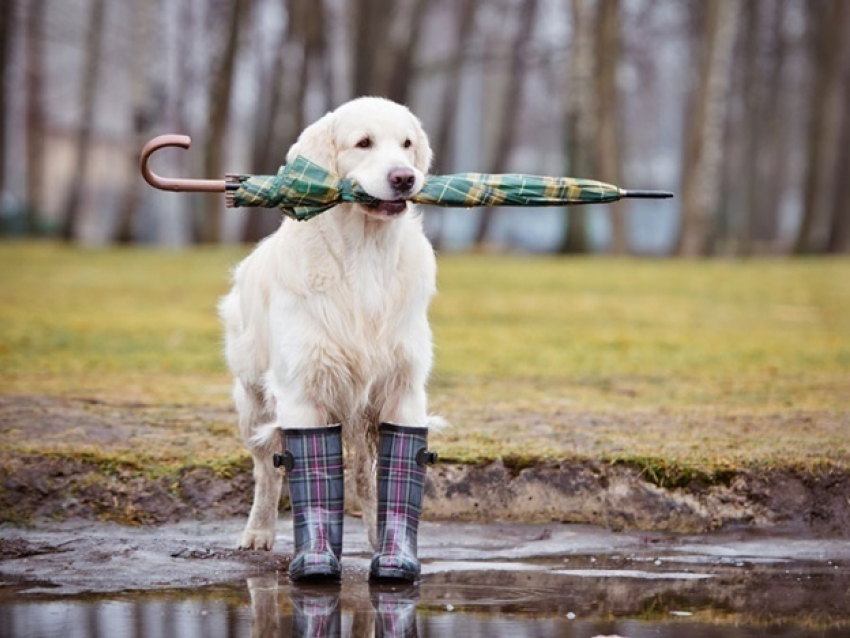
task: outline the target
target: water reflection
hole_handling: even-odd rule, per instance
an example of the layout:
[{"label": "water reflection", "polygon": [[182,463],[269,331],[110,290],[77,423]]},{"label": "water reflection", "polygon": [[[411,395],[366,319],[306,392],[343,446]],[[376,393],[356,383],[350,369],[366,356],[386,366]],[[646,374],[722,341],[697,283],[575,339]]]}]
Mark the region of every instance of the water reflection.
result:
[{"label": "water reflection", "polygon": [[404,587],[397,589],[387,586],[377,586],[373,585],[370,589],[370,595],[373,608],[375,612],[375,638],[418,638],[417,625],[417,602],[419,598],[419,590],[418,585]]},{"label": "water reflection", "polygon": [[[341,586],[337,584],[287,584],[291,615],[287,618],[287,610],[278,603],[282,592],[277,578],[261,577],[247,580],[251,609],[251,636],[284,636],[282,625],[289,619],[289,632],[293,637],[306,638],[341,637],[343,633],[343,622],[341,598]],[[417,623],[417,602],[420,596],[418,585],[381,585],[371,584],[369,588],[369,606],[356,604],[351,615],[347,636],[374,636],[378,638],[418,638]]]},{"label": "water reflection", "polygon": [[258,576],[227,586],[174,591],[125,592],[83,597],[51,596],[46,584],[4,583],[0,588],[0,636],[35,636],[68,638],[106,636],[229,638],[235,636],[274,637],[391,637],[484,636],[589,638],[614,634],[626,638],[668,638],[684,636],[699,638],[807,637],[832,638],[849,635],[850,611],[847,604],[850,576],[844,566],[811,564],[798,571],[784,567],[761,572],[756,567],[715,570],[712,579],[638,579],[631,577],[577,577],[530,564],[523,570],[460,571],[456,569],[426,575],[420,585],[369,585],[364,571],[347,572],[341,585],[291,585],[285,575]]},{"label": "water reflection", "polygon": [[289,595],[293,611],[293,636],[308,638],[334,637],[341,636],[341,618],[340,589],[338,584],[329,584],[322,587],[293,584],[290,588]]}]

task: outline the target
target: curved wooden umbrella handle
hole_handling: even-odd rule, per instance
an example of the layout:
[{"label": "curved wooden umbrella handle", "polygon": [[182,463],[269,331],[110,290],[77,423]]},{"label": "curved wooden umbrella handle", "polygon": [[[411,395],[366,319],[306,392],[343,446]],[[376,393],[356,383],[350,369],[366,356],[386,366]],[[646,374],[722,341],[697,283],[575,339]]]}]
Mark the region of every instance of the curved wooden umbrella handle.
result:
[{"label": "curved wooden umbrella handle", "polygon": [[164,147],[177,147],[188,149],[191,144],[191,138],[185,135],[173,134],[165,134],[154,138],[145,145],[140,155],[140,170],[145,180],[152,186],[161,190],[180,192],[226,192],[226,180],[170,178],[157,175],[149,166],[149,161],[153,153]]}]

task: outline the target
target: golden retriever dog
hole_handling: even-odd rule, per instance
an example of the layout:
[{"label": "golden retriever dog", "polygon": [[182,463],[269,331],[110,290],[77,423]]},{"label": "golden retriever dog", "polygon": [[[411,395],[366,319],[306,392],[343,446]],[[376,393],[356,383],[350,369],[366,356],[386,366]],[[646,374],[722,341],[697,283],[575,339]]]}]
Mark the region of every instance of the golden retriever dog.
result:
[{"label": "golden retriever dog", "polygon": [[307,222],[285,221],[278,231],[261,242],[234,270],[232,290],[220,301],[220,315],[225,326],[226,358],[234,377],[233,394],[243,437],[253,457],[255,485],[253,505],[239,545],[247,549],[272,549],[283,475],[273,462],[273,455],[281,449],[281,428],[311,428],[340,423],[346,452],[346,467],[351,472],[372,545],[376,543],[376,450],[379,423],[439,425],[441,419],[428,417],[426,383],[432,363],[432,338],[426,311],[437,287],[434,251],[423,233],[421,219],[408,199],[421,189],[433,155],[419,120],[405,107],[381,98],[360,98],[344,104],[306,128],[286,155],[288,161],[299,154],[340,176],[352,178],[381,203],[375,207],[343,203]]}]

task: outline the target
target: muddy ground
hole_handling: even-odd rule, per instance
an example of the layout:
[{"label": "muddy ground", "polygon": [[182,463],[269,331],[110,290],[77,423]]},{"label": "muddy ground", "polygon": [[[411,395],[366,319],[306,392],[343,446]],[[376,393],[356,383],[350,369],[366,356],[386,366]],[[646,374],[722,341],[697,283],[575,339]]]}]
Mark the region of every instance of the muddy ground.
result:
[{"label": "muddy ground", "polygon": [[[133,461],[135,449],[142,456],[150,451],[147,441],[156,440],[161,449],[172,443],[167,439],[157,441],[158,431],[173,431],[176,421],[189,432],[187,441],[171,444],[190,448],[195,440],[217,441],[216,445],[242,447],[216,432],[227,428],[234,416],[228,408],[172,408],[166,420],[155,407],[143,405],[102,406],[83,400],[7,395],[0,398],[0,431],[5,439],[0,453],[0,522],[25,523],[36,518],[58,520],[73,518],[114,521],[126,524],[158,525],[187,520],[213,520],[248,515],[252,489],[250,459],[235,454],[220,463],[171,463],[152,469]],[[804,533],[850,536],[850,472],[834,468],[746,467],[711,474],[680,475],[672,484],[637,465],[590,458],[519,463],[510,457],[467,464],[442,462],[429,471],[425,509],[427,519],[483,522],[497,520],[532,522],[553,521],[599,525],[609,529],[693,533],[741,527],[792,529]],[[355,513],[358,505],[349,499],[349,510]]]},{"label": "muddy ground", "polygon": [[[458,622],[545,617],[568,623],[586,618],[585,635],[614,633],[616,618],[638,618],[666,625],[683,620],[715,626],[778,624],[814,632],[833,627],[838,636],[850,623],[846,598],[850,580],[850,482],[847,472],[834,469],[741,468],[711,475],[694,473],[666,483],[639,466],[593,459],[521,463],[509,458],[470,463],[440,463],[429,471],[424,521],[419,537],[424,576],[411,611],[422,622],[457,628]],[[228,408],[170,407],[166,416],[158,406],[97,404],[86,400],[5,396],[0,404],[0,635],[15,635],[19,626],[35,627],[50,618],[39,605],[61,600],[63,614],[83,613],[99,601],[120,601],[137,619],[149,603],[158,615],[166,604],[185,611],[184,601],[197,599],[201,615],[227,604],[221,623],[250,608],[250,625],[279,622],[296,607],[303,593],[289,587],[286,575],[292,544],[292,527],[285,497],[274,552],[238,551],[236,542],[250,506],[252,487],[250,461],[239,455],[213,463],[157,462],[150,466],[132,460],[167,444],[193,446],[197,436],[207,436],[224,450],[233,414]],[[346,519],[343,583],[336,602],[355,626],[363,613],[370,617],[377,593],[367,584],[370,551],[360,519]],[[187,433],[185,443],[172,441],[175,429]]]}]

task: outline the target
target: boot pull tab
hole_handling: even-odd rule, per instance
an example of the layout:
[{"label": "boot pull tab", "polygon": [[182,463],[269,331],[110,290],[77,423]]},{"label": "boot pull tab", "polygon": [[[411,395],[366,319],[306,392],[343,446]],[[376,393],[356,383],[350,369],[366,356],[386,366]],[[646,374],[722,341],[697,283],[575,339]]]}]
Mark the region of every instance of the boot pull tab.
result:
[{"label": "boot pull tab", "polygon": [[292,470],[294,466],[294,457],[290,451],[286,450],[286,440],[284,432],[282,428],[278,428],[282,453],[273,453],[273,464],[275,468],[280,468],[282,467],[288,472]]},{"label": "boot pull tab", "polygon": [[292,470],[294,466],[294,457],[291,452],[287,450],[281,454],[276,452],[273,456],[273,463],[275,468],[283,467],[287,472]]},{"label": "boot pull tab", "polygon": [[430,451],[423,447],[418,450],[416,454],[415,460],[418,465],[423,467],[428,464],[431,465],[436,465],[438,458],[438,453],[434,451]]}]

